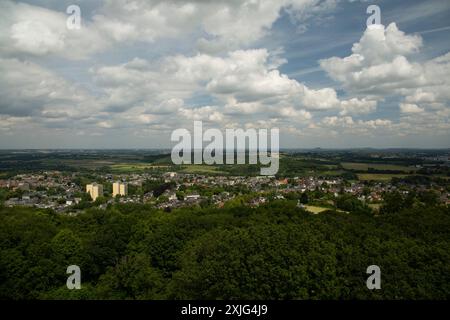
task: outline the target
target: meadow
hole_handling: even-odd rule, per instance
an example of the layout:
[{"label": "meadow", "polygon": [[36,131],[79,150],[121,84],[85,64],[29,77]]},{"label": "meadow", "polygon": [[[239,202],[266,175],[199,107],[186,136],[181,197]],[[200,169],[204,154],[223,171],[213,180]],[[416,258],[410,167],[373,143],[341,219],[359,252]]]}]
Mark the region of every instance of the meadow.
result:
[{"label": "meadow", "polygon": [[407,174],[376,174],[368,173],[366,174],[357,174],[359,180],[362,181],[389,181],[394,177],[398,178],[402,178],[407,176]]},{"label": "meadow", "polygon": [[184,173],[201,174],[201,173],[210,174],[228,174],[227,172],[220,170],[220,167],[212,165],[198,165],[195,164],[191,165],[183,165],[181,170],[180,171]]},{"label": "meadow", "polygon": [[351,162],[342,162],[341,165],[344,169],[349,170],[368,171],[370,167],[371,168],[377,170],[386,170],[399,171],[408,172],[415,171],[418,169],[415,167],[411,166],[397,165],[393,164],[373,163]]}]

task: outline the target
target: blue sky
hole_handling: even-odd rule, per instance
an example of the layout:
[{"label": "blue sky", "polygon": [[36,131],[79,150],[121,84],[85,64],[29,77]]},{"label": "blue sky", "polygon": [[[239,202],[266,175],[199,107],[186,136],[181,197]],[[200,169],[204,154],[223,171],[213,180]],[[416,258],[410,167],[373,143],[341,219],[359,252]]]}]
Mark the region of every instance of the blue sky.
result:
[{"label": "blue sky", "polygon": [[[450,1],[261,0],[233,1],[125,1],[63,1],[49,0],[8,1],[0,3],[0,148],[150,148],[171,147],[170,134],[176,128],[192,128],[193,120],[202,120],[207,128],[280,128],[280,147],[421,147],[450,147],[450,53]],[[81,8],[81,30],[68,30],[66,8],[73,4]],[[381,10],[381,26],[366,28],[367,6],[377,4]]]}]

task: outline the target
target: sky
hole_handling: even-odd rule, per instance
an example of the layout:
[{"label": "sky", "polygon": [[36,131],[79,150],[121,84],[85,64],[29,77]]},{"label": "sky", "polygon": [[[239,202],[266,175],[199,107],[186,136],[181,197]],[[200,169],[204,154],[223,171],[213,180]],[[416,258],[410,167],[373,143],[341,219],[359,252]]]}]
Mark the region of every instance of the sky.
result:
[{"label": "sky", "polygon": [[[450,0],[372,0],[239,0],[217,1],[195,0],[38,0],[20,1],[0,0],[0,149],[40,148],[45,149],[70,148],[168,148],[174,145],[170,140],[171,133],[180,127],[193,131],[193,121],[200,120],[205,128],[280,129],[280,147],[285,148],[357,148],[364,147],[387,148],[450,148]],[[68,28],[66,21],[72,17],[66,11],[71,4],[79,6],[81,13],[81,29]],[[369,4],[380,7],[380,24],[366,26]]]}]

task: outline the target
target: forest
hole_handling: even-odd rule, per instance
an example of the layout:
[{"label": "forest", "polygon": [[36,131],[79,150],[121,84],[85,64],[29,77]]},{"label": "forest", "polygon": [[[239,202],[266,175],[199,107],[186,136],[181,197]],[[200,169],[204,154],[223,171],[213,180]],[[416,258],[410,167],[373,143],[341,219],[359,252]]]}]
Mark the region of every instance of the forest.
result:
[{"label": "forest", "polygon": [[[12,208],[0,207],[0,299],[259,299],[450,299],[450,209],[444,206],[425,204],[407,207],[400,205],[384,206],[378,215],[348,204],[351,212],[346,213],[330,210],[320,214],[311,214],[298,207],[296,201],[277,200],[255,208],[234,203],[221,209],[210,207],[181,208],[167,212],[144,205],[116,204],[104,210],[91,208],[76,216],[61,215],[49,210],[18,207]],[[369,290],[366,286],[366,270],[369,265],[378,265],[381,270],[381,290]],[[66,268],[70,265],[78,265],[81,269],[82,289],[68,290]]]}]

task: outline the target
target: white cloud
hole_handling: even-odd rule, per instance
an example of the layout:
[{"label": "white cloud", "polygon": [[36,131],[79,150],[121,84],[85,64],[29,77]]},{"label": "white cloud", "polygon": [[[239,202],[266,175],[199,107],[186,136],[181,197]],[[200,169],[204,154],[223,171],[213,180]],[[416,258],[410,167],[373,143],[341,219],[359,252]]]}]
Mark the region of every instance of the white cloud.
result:
[{"label": "white cloud", "polygon": [[337,137],[341,135],[346,136],[356,135],[361,136],[374,137],[379,135],[383,136],[395,134],[395,125],[391,120],[387,119],[360,120],[356,120],[349,116],[328,116],[330,117],[325,117],[321,120],[305,128],[302,133],[305,135],[314,136],[319,135],[324,137],[328,136]]},{"label": "white cloud", "polygon": [[82,10],[82,28],[78,30],[68,30],[66,26],[68,15],[63,11],[56,11],[33,5],[5,0],[0,3],[0,49],[12,55],[19,53],[39,56],[52,54],[72,59],[82,59],[110,47],[116,43],[153,42],[165,39],[185,37],[197,37],[201,34],[205,36],[199,40],[199,48],[210,51],[246,46],[265,36],[280,15],[282,9],[287,10],[293,18],[294,23],[304,23],[312,17],[331,10],[333,0],[243,0],[204,1],[198,0],[183,1],[171,0],[107,0],[96,11],[92,18]]},{"label": "white cloud", "polygon": [[316,110],[325,110],[335,108],[339,106],[339,101],[337,97],[337,94],[335,90],[331,88],[326,88],[315,90],[308,89],[305,85],[304,90],[304,95],[299,98],[301,102],[307,109]]},{"label": "white cloud", "polygon": [[[264,39],[282,12],[286,12],[300,32],[310,21],[334,9],[338,0],[279,0],[181,1],[107,0],[91,14],[83,11],[82,30],[66,30],[66,13],[6,0],[0,3],[0,130],[8,133],[19,125],[40,125],[57,130],[72,129],[79,134],[103,134],[122,129],[139,137],[139,132],[152,134],[191,124],[193,120],[202,120],[213,126],[279,127],[285,132],[297,135],[337,136],[342,133],[353,135],[406,135],[414,133],[429,134],[449,132],[450,70],[450,53],[427,61],[418,61],[415,55],[423,46],[420,36],[404,34],[394,23],[386,27],[369,27],[352,49],[352,54],[346,57],[333,57],[320,61],[321,67],[344,89],[345,95],[335,88],[307,85],[283,73],[285,61],[283,48],[269,50],[264,48],[254,49],[253,45],[264,46]],[[136,58],[124,64],[130,51],[118,51],[102,61],[111,65],[100,65],[93,54],[138,42],[151,43],[155,49],[168,38],[199,44],[200,53],[171,52],[159,58]],[[86,80],[92,94],[60,76],[70,68],[89,65],[93,83]],[[400,112],[386,120],[382,114],[371,115],[387,96],[398,103]],[[55,72],[38,64],[50,66],[56,56],[71,59],[93,59],[61,66],[63,60],[56,59]],[[80,77],[86,76],[81,70]],[[147,57],[144,51],[140,56]]]},{"label": "white cloud", "polygon": [[25,54],[37,56],[41,56],[51,54],[62,56],[72,59],[82,59],[87,57],[91,54],[102,50],[108,46],[108,42],[104,36],[93,26],[85,23],[80,30],[69,30],[66,25],[68,16],[63,12],[59,12],[23,3],[17,3],[7,0],[0,3],[0,51],[11,56],[18,54]]},{"label": "white cloud", "polygon": [[398,56],[406,56],[418,51],[422,44],[422,40],[420,36],[412,35],[407,35],[398,29],[395,23],[391,23],[385,28],[381,25],[372,25],[368,27],[358,43],[355,43],[352,48],[353,54],[358,55],[364,58],[363,65],[376,65],[387,61],[391,61]]},{"label": "white cloud", "polygon": [[421,113],[425,110],[424,109],[420,108],[415,104],[412,104],[402,103],[400,105],[400,111],[403,113]]},{"label": "white cloud", "polygon": [[[233,118],[241,123],[252,116],[261,118],[278,117],[303,122],[312,118],[311,112],[317,112],[329,110],[342,110],[346,113],[367,113],[375,108],[376,102],[354,98],[343,102],[339,99],[335,90],[331,88],[312,89],[280,72],[277,68],[282,60],[272,59],[273,55],[265,49],[231,51],[225,58],[203,54],[191,56],[176,55],[170,56],[153,63],[140,59],[135,59],[122,65],[98,67],[92,70],[97,85],[103,88],[107,95],[104,102],[107,112],[119,112],[157,114],[161,115],[178,113],[182,119],[203,119],[222,123]],[[186,106],[184,101],[195,100],[197,95],[210,97],[214,102],[215,107],[198,105]]]},{"label": "white cloud", "polygon": [[370,94],[381,94],[392,93],[403,88],[413,88],[424,84],[426,81],[421,64],[412,63],[405,57],[411,54],[417,52],[422,44],[422,39],[418,36],[413,36],[407,35],[398,29],[395,23],[391,23],[386,29],[381,25],[368,27],[359,42],[355,43],[352,48],[353,53],[349,56],[344,58],[333,57],[328,59],[324,59],[320,61],[320,65],[328,74],[333,79],[342,83],[345,89],[351,92],[356,92]]},{"label": "white cloud", "polygon": [[339,115],[356,114],[367,114],[372,112],[375,111],[377,105],[377,101],[366,100],[366,99],[359,100],[355,98],[351,98],[353,99],[346,100],[341,102],[341,106],[342,110]]},{"label": "white cloud", "polygon": [[[348,93],[357,93],[361,95],[369,95],[365,98],[374,101],[381,100],[390,96],[403,99],[399,106],[401,115],[398,123],[392,123],[391,128],[398,134],[403,136],[409,133],[434,134],[438,132],[432,128],[439,128],[443,130],[448,127],[449,115],[445,110],[449,110],[450,94],[450,53],[427,61],[419,62],[411,61],[422,45],[422,40],[419,36],[403,34],[393,22],[386,28],[382,26],[367,28],[359,42],[354,44],[350,56],[342,58],[334,57],[320,61],[321,66],[331,78],[341,83]],[[341,115],[352,114],[356,110],[343,102]],[[367,104],[365,111],[370,112],[374,107]]]},{"label": "white cloud", "polygon": [[197,108],[182,108],[178,111],[181,117],[194,121],[195,120],[199,120],[212,122],[221,123],[224,119],[224,115],[220,112],[218,108],[213,106],[205,106]]},{"label": "white cloud", "polygon": [[295,121],[295,120],[300,121],[310,120],[312,118],[312,114],[310,112],[303,110],[299,110],[295,109],[292,107],[285,107],[279,109],[279,115],[285,118],[288,118]]},{"label": "white cloud", "polygon": [[332,0],[235,0],[209,1],[193,0],[189,1],[161,0],[137,0],[130,2],[123,0],[107,1],[101,9],[99,14],[94,17],[95,24],[107,34],[112,34],[116,41],[131,40],[148,41],[152,42],[162,38],[185,36],[191,33],[198,33],[202,32],[207,35],[198,40],[199,48],[208,53],[222,51],[227,48],[239,48],[260,39],[268,33],[273,24],[279,17],[283,9],[289,13],[294,23],[306,23],[311,17],[330,12],[335,6],[336,1]]},{"label": "white cloud", "polygon": [[36,64],[29,62],[24,62],[17,59],[6,59],[0,58],[0,96],[2,97],[0,101],[0,114],[5,114],[19,116],[43,116],[51,118],[63,117],[68,115],[76,116],[89,109],[94,112],[96,106],[93,100],[89,101],[90,98],[88,94],[54,73]]},{"label": "white cloud", "polygon": [[97,123],[97,126],[101,128],[104,128],[109,129],[113,127],[113,125],[111,121],[101,121]]}]

